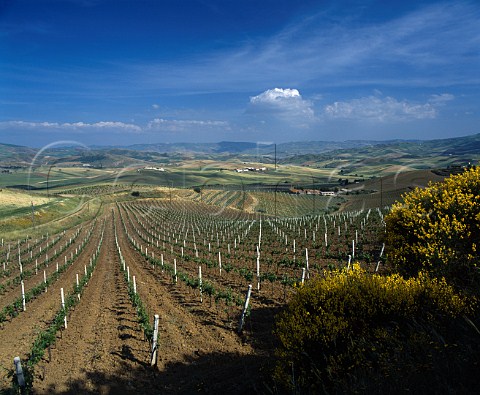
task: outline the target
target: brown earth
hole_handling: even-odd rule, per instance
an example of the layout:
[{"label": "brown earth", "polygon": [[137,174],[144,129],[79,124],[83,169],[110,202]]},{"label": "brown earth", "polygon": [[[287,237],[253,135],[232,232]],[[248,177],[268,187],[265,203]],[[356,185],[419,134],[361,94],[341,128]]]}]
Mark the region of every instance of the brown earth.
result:
[{"label": "brown earth", "polygon": [[[61,305],[60,296],[60,288],[64,288],[66,294],[72,290],[75,282],[75,277],[76,273],[84,273],[84,265],[88,265],[92,255],[96,246],[93,240],[98,240],[100,233],[100,228],[98,222],[96,228],[90,242],[80,254],[76,260],[61,276],[58,280],[49,287],[46,293],[43,293],[26,305],[26,312],[21,312],[18,316],[2,324],[0,328],[0,342],[1,346],[0,361],[0,366],[5,374],[13,365],[13,357],[18,356],[24,359],[38,333],[48,326]],[[8,386],[6,379],[2,376],[2,387]],[[6,299],[12,296],[8,293],[0,298],[0,300]],[[18,290],[15,289],[10,292],[15,292]]]},{"label": "brown earth", "polygon": [[[68,313],[68,328],[58,333],[56,342],[35,369],[34,394],[107,394],[124,393],[159,394],[222,393],[235,394],[268,392],[266,384],[269,378],[265,376],[274,345],[271,334],[273,319],[279,305],[273,308],[259,299],[247,322],[244,335],[236,334],[238,314],[204,300],[201,304],[198,294],[181,284],[173,284],[169,275],[151,267],[144,258],[132,246],[123,230],[118,211],[114,215],[108,210],[104,239],[96,267],[78,305]],[[24,361],[37,334],[48,325],[60,307],[60,287],[64,287],[67,293],[72,292],[75,273],[83,273],[83,265],[87,264],[99,241],[103,219],[99,218],[92,238],[75,262],[47,291],[26,305],[28,310],[0,326],[0,364],[4,371],[13,368],[13,357],[19,355]],[[118,233],[119,243],[132,275],[136,276],[138,292],[151,318],[155,313],[160,315],[158,365],[150,367],[150,344],[146,341],[138,323],[137,314],[129,298],[114,238],[114,220]],[[9,388],[9,382],[5,377],[1,382],[2,388]]]}]

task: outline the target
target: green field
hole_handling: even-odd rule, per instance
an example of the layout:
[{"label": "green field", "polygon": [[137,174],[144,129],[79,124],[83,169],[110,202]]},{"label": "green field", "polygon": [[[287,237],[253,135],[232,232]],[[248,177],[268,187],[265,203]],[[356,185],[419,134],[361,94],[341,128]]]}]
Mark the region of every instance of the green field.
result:
[{"label": "green field", "polygon": [[44,194],[33,192],[25,192],[16,190],[2,189],[0,192],[0,232],[4,237],[13,238],[22,235],[40,233],[46,230],[51,232],[61,228],[62,224],[58,223],[60,221],[71,223],[79,223],[94,216],[102,202],[98,199],[87,198],[84,196],[52,196],[48,197]]}]

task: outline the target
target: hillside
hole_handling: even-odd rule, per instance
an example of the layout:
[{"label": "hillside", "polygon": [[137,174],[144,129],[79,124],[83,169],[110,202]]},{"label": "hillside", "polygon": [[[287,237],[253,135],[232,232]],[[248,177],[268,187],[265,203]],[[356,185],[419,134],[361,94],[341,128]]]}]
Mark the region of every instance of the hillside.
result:
[{"label": "hillside", "polygon": [[[285,165],[295,165],[318,168],[331,169],[332,174],[341,174],[356,177],[358,173],[366,177],[390,174],[402,170],[445,168],[455,166],[461,166],[477,162],[480,158],[480,134],[464,137],[424,141],[355,141],[333,142],[317,141],[282,143],[276,145],[277,163]],[[0,144],[0,168],[26,168],[32,166],[90,166],[96,168],[122,168],[133,164],[140,165],[154,164],[162,166],[177,165],[189,160],[218,161],[228,163],[254,162],[273,165],[275,157],[275,144],[259,144],[247,142],[220,142],[198,144],[190,143],[135,145],[127,147],[53,147],[41,152],[32,148],[4,144]]]},{"label": "hillside", "polygon": [[335,150],[320,154],[298,155],[283,159],[280,163],[292,163],[306,166],[342,169],[345,174],[359,172],[363,174],[372,175],[378,174],[379,171],[396,172],[395,168],[389,169],[391,167],[400,167],[404,169],[422,169],[441,168],[466,165],[477,162],[480,158],[480,134],[457,138],[423,141],[399,141],[347,149]]}]

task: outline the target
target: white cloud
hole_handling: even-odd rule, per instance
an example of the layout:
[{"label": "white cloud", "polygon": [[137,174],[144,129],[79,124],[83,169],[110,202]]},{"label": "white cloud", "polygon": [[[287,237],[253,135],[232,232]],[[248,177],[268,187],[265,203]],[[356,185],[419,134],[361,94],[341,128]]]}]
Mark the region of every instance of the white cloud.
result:
[{"label": "white cloud", "polygon": [[429,100],[429,102],[433,104],[438,106],[443,105],[447,102],[455,99],[454,95],[446,93],[443,94],[437,95],[432,95]]},{"label": "white cloud", "polygon": [[275,88],[266,91],[257,96],[252,97],[251,100],[252,103],[260,102],[275,103],[275,104],[282,103],[283,99],[297,98],[301,98],[299,91],[296,89],[291,89],[287,88],[285,89],[279,88]]},{"label": "white cloud", "polygon": [[211,120],[169,120],[160,118],[156,118],[142,127],[135,124],[112,121],[104,121],[93,123],[77,122],[69,123],[47,122],[11,121],[0,122],[0,130],[8,130],[48,132],[95,132],[104,131],[110,133],[121,132],[138,133],[164,131],[171,132],[191,132],[220,130],[227,131],[231,129],[229,123],[225,121]]},{"label": "white cloud", "polygon": [[46,122],[38,122],[20,121],[16,121],[8,121],[0,122],[0,129],[30,130],[49,131],[82,131],[86,130],[90,131],[99,130],[108,130],[109,132],[120,131],[136,132],[137,133],[143,131],[138,125],[112,121],[102,121],[94,123],[86,123],[82,122],[68,123]]},{"label": "white cloud", "polygon": [[212,120],[170,120],[159,118],[157,118],[147,124],[146,130],[156,132],[154,131],[179,132],[187,132],[207,130],[230,130],[230,126],[228,122],[224,121]]},{"label": "white cloud", "polygon": [[157,110],[161,107],[157,104],[152,104],[152,108],[156,110]]},{"label": "white cloud", "polygon": [[305,121],[312,120],[314,116],[313,104],[309,101],[302,98],[302,97],[297,89],[289,89],[275,88],[273,89],[269,89],[258,95],[250,98],[250,103],[247,112],[252,113],[257,113],[277,116],[286,119],[297,120],[301,118]]},{"label": "white cloud", "polygon": [[438,113],[437,107],[444,105],[447,102],[454,99],[454,96],[450,94],[443,94],[439,95],[432,95],[428,101],[424,103],[415,103],[404,100],[400,101],[392,97],[386,97],[370,96],[348,101],[338,101],[324,107],[324,115],[328,118],[360,120],[371,120],[383,122],[392,121],[428,119],[433,119],[437,117]]}]

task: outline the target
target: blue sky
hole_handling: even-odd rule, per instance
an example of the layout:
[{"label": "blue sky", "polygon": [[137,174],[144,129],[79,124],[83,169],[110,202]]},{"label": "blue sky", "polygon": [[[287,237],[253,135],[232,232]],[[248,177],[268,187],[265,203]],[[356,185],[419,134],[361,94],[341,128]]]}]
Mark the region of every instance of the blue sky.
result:
[{"label": "blue sky", "polygon": [[77,141],[84,144],[123,145],[138,143],[176,142],[261,141],[278,142],[307,140],[392,139],[425,139],[451,137],[480,133],[480,1],[407,1],[184,0],[0,0],[0,142],[36,146],[67,140]]}]

